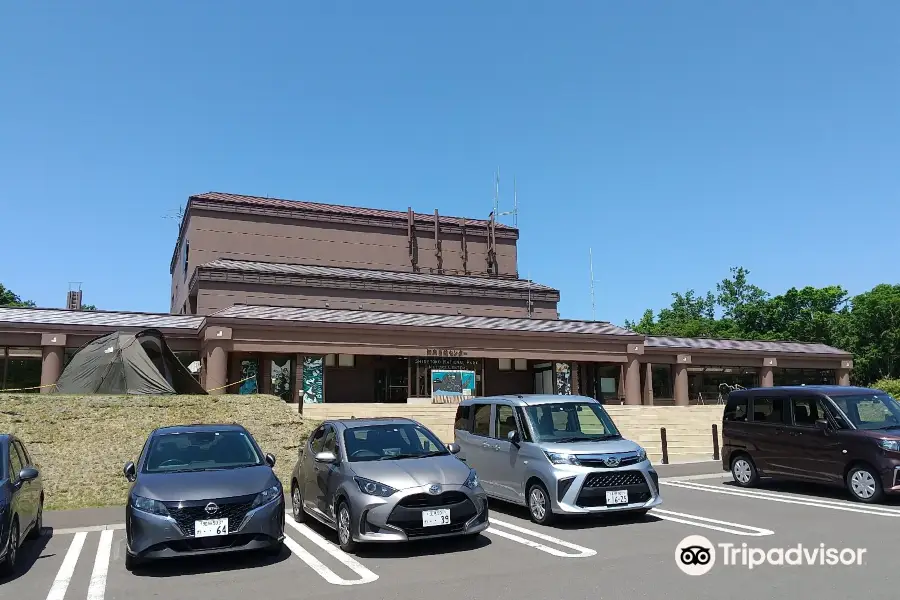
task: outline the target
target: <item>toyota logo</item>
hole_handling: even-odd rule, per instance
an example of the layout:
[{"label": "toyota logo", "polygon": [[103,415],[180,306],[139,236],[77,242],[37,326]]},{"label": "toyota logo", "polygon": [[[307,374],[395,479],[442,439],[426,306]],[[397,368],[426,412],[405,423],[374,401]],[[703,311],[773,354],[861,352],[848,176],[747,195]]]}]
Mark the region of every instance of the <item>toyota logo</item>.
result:
[{"label": "toyota logo", "polygon": [[218,505],[212,502],[210,502],[210,503],[206,505],[205,510],[208,514],[212,514],[216,513],[219,509]]},{"label": "toyota logo", "polygon": [[428,489],[428,493],[432,495],[436,495],[440,494],[442,489],[441,485],[437,484],[431,484]]},{"label": "toyota logo", "polygon": [[609,467],[615,467],[619,466],[621,460],[617,457],[611,456],[604,459],[604,464]]}]

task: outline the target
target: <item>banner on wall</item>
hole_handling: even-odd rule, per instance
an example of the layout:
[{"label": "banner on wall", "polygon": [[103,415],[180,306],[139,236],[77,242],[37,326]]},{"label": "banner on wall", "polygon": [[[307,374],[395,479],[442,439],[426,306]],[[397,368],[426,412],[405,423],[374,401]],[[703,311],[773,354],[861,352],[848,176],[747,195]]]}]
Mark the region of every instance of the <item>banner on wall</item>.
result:
[{"label": "banner on wall", "polygon": [[460,399],[475,396],[476,377],[475,371],[467,370],[443,370],[433,369],[431,372],[431,397],[434,398],[440,396],[459,396]]},{"label": "banner on wall", "polygon": [[306,356],[303,361],[302,380],[303,403],[323,403],[324,399],[324,356],[312,357]]},{"label": "banner on wall", "polygon": [[572,395],[572,382],[571,365],[568,363],[555,363],[556,385],[556,393],[559,395]]},{"label": "banner on wall", "polygon": [[257,359],[246,359],[241,362],[241,380],[245,380],[241,383],[238,394],[258,394],[258,370],[259,365]]}]

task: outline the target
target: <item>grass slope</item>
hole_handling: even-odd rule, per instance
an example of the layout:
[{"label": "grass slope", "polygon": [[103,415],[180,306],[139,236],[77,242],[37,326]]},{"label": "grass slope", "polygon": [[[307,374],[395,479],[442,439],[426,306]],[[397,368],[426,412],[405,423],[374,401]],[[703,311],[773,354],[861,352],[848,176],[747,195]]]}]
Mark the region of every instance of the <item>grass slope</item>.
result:
[{"label": "grass slope", "polygon": [[290,405],[273,396],[224,395],[218,396],[53,396],[33,394],[0,395],[0,432],[16,434],[24,440],[41,470],[46,492],[46,509],[53,510],[124,504],[129,483],[122,475],[123,463],[136,459],[149,432],[159,426],[196,423],[241,423],[252,433],[264,451],[273,453],[277,458],[275,470],[283,483],[287,482],[297,456],[297,449],[314,425],[303,421],[295,405]]}]

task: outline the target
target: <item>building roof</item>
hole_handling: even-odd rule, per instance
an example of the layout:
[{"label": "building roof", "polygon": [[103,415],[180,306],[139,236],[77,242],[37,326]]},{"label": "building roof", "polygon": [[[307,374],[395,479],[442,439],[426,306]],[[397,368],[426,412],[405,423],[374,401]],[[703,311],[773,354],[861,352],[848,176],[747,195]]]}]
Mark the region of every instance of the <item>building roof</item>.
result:
[{"label": "building roof", "polygon": [[204,317],[194,316],[103,311],[85,311],[60,309],[5,307],[0,307],[0,324],[7,323],[45,325],[94,326],[121,328],[148,328],[198,330],[203,323]]},{"label": "building roof", "polygon": [[199,269],[272,275],[294,275],[352,280],[441,285],[460,287],[501,289],[526,291],[530,289],[535,291],[560,293],[559,291],[548,286],[520,279],[515,279],[392,271],[310,265],[290,264],[220,259],[200,265]]},{"label": "building roof", "polygon": [[658,336],[647,336],[645,343],[645,347],[692,350],[735,351],[765,353],[811,354],[850,357],[851,353],[824,344],[782,341],[764,341],[674,337]]},{"label": "building roof", "polygon": [[545,333],[611,335],[615,336],[644,337],[631,331],[605,322],[472,316],[367,311],[361,310],[327,309],[240,305],[235,305],[214,314],[209,318],[247,319],[252,320],[278,320],[313,323],[345,324],[414,327],[425,327]]},{"label": "building roof", "polygon": [[[326,213],[378,218],[407,220],[409,214],[405,211],[397,211],[302,201],[263,197],[211,191],[206,193],[192,195],[189,199],[208,200],[238,204],[284,208]],[[478,225],[486,227],[490,221],[483,219],[474,219],[439,215],[442,223],[461,225]],[[426,213],[414,213],[414,218],[418,221],[434,222],[434,215]],[[497,222],[494,228],[513,231],[517,228]]]}]

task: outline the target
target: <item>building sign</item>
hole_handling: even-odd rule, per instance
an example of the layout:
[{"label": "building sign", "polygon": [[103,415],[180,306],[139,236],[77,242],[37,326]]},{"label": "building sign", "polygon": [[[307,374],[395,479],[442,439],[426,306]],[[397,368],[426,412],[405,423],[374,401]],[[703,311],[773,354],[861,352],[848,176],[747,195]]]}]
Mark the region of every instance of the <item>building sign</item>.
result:
[{"label": "building sign", "polygon": [[476,379],[476,375],[474,371],[461,370],[431,370],[431,379],[432,385],[431,394],[433,401],[441,398],[443,402],[453,401],[457,401],[474,396],[475,392]]},{"label": "building sign", "polygon": [[460,349],[446,348],[428,348],[426,351],[426,356],[431,357],[463,357],[467,355],[466,351]]}]

